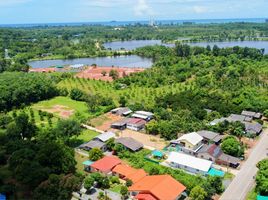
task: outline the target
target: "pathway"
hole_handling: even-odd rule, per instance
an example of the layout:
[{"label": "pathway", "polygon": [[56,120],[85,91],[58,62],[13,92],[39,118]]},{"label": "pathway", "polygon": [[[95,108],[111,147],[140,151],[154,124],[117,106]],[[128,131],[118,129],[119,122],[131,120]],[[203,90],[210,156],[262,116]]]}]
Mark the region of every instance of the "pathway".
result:
[{"label": "pathway", "polygon": [[244,200],[246,197],[249,191],[253,188],[255,181],[253,177],[257,174],[257,169],[256,164],[261,160],[267,157],[268,149],[268,129],[266,129],[260,136],[258,144],[255,146],[246,162],[242,166],[240,171],[229,186],[225,191],[221,197],[220,200]]}]

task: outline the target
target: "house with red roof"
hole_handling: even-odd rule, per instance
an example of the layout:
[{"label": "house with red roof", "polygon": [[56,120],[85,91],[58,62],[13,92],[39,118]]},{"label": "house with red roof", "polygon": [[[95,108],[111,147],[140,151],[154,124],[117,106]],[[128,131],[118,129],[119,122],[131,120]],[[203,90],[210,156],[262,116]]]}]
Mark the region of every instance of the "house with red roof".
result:
[{"label": "house with red roof", "polygon": [[145,128],[146,122],[145,120],[137,118],[130,118],[127,123],[127,128],[132,130],[136,131],[143,130],[141,129]]},{"label": "house with red roof", "polygon": [[187,189],[184,185],[177,181],[169,175],[155,175],[153,176],[146,176],[137,182],[135,183],[130,187],[129,186],[129,191],[134,198],[138,200],[175,200],[179,199],[182,195],[182,193]]},{"label": "house with red roof", "polygon": [[108,174],[112,172],[113,168],[122,163],[122,162],[118,157],[114,156],[105,156],[105,157],[95,162],[90,166],[91,168],[91,172],[99,172],[104,174]]},{"label": "house with red roof", "polygon": [[130,180],[134,183],[135,183],[143,178],[147,175],[146,172],[142,169],[136,169],[124,164],[119,164],[112,170],[113,174],[118,176],[120,178],[124,180]]}]

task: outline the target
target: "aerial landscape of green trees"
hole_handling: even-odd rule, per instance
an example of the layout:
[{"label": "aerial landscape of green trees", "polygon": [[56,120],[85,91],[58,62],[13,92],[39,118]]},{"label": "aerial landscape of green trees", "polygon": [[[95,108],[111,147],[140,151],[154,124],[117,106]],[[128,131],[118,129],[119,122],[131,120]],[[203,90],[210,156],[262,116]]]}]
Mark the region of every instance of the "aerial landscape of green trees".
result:
[{"label": "aerial landscape of green trees", "polygon": [[[192,47],[184,43],[178,42],[182,37],[186,41],[222,41],[265,40],[264,36],[268,36],[267,24],[241,23],[230,23],[228,24],[193,25],[161,25],[157,28],[142,25],[128,26],[119,31],[113,27],[99,26],[11,28],[0,28],[0,50],[8,49],[10,58],[6,59],[1,52],[0,59],[0,193],[4,193],[15,199],[21,197],[28,199],[67,199],[71,197],[71,192],[79,189],[85,176],[76,172],[76,163],[74,156],[73,142],[81,132],[80,122],[88,123],[90,118],[105,113],[117,106],[127,106],[133,110],[141,110],[152,111],[156,117],[146,125],[146,134],[159,135],[166,140],[176,139],[179,134],[205,129],[232,135],[223,141],[222,149],[225,153],[242,158],[245,148],[240,142],[241,123],[223,123],[213,127],[209,126],[209,122],[216,118],[225,117],[232,113],[240,114],[242,110],[249,110],[262,113],[268,118],[268,57],[262,49],[235,47],[222,49],[216,46],[200,47]],[[26,73],[29,67],[27,63],[32,59],[46,59],[88,57],[114,55],[115,51],[111,51],[103,49],[103,43],[107,41],[124,40],[134,40],[157,39],[167,42],[177,42],[174,48],[162,46],[150,46],[137,49],[130,52],[143,57],[152,58],[154,62],[153,67],[140,73],[134,74],[119,79],[113,71],[113,82],[108,82],[82,79],[75,77],[75,73]],[[175,170],[145,161],[143,157],[149,153],[145,150],[134,154],[116,146],[111,142],[107,147],[118,153],[119,157],[137,168],[143,167],[148,174],[169,174],[187,187],[187,192],[191,198],[209,199],[216,194],[223,192],[222,179],[218,177],[202,177],[190,175],[180,170]],[[38,102],[60,96],[63,96],[70,100],[81,103],[86,109],[85,113],[76,113],[72,119],[63,120],[44,111],[35,111],[31,106]],[[257,190],[262,194],[267,195],[267,169],[264,162],[258,165],[259,171],[257,178]],[[34,112],[38,112],[39,118],[48,118],[48,123],[41,126],[34,118]],[[96,160],[104,155],[94,150],[91,154],[92,160]],[[88,188],[92,184],[93,176],[87,179]]]}]

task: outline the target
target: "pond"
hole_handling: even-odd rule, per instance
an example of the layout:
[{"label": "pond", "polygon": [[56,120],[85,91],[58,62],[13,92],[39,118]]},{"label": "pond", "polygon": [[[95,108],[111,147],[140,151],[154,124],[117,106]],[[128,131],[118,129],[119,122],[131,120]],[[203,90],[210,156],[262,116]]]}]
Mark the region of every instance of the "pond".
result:
[{"label": "pond", "polygon": [[238,46],[243,47],[247,47],[261,49],[265,49],[265,54],[268,54],[268,41],[233,41],[229,42],[204,42],[190,43],[188,44],[192,46],[196,46],[207,47],[205,46],[210,45],[212,48],[215,44],[216,45],[221,48],[230,47]]},{"label": "pond", "polygon": [[146,46],[161,45],[172,47],[174,47],[174,44],[166,44],[161,42],[163,41],[159,40],[131,40],[129,41],[119,41],[104,43],[104,46],[106,49],[119,50],[123,49],[128,50],[134,50],[134,49]]},{"label": "pond", "polygon": [[63,60],[65,59],[52,60],[48,60],[30,61],[29,64],[32,68],[47,68],[53,66],[57,66],[72,65],[79,64],[90,65],[95,64],[99,66],[108,66],[106,67],[113,66],[120,67],[141,68],[149,68],[151,67],[153,63],[151,59],[138,56],[134,55],[129,55],[131,56],[120,56],[106,57],[86,58],[69,59]]}]

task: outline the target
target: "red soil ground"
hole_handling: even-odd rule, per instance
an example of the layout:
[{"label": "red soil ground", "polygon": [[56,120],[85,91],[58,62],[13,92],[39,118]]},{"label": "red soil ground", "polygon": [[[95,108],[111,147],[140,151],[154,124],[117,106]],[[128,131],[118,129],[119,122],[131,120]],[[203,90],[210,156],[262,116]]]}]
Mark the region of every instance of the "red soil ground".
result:
[{"label": "red soil ground", "polygon": [[[108,81],[113,81],[112,77],[109,77],[109,73],[111,70],[115,70],[118,71],[119,75],[119,78],[121,78],[125,75],[128,75],[132,73],[136,73],[141,72],[145,70],[144,68],[135,68],[117,67],[88,67],[87,69],[77,74],[76,77],[83,78],[99,80]],[[106,72],[106,76],[103,76],[102,73],[104,71]]]}]

